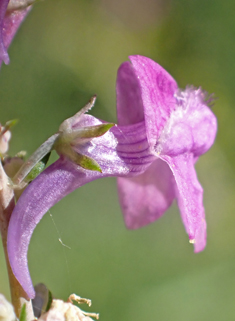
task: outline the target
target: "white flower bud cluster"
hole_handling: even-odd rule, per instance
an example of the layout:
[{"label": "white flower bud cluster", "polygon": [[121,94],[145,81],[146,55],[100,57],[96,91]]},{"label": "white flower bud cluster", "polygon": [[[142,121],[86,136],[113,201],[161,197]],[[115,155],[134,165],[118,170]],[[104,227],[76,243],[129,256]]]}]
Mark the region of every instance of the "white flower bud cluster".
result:
[{"label": "white flower bud cluster", "polygon": [[87,315],[85,315],[86,313],[76,306],[71,303],[62,301],[63,300],[53,300],[52,303],[50,310],[39,318],[38,321],[94,321]]},{"label": "white flower bud cluster", "polygon": [[16,319],[16,318],[13,307],[5,298],[1,293],[0,295],[0,321],[15,321]]}]

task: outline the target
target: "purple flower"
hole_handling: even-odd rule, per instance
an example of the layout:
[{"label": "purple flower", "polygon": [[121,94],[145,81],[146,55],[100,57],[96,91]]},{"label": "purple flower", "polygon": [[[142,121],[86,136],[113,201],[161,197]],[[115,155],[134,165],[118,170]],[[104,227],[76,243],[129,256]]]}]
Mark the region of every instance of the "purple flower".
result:
[{"label": "purple flower", "polygon": [[[29,242],[34,229],[46,211],[62,198],[75,189],[95,179],[110,176],[118,176],[118,185],[120,201],[123,211],[126,224],[128,228],[138,228],[159,218],[171,204],[173,200],[177,199],[183,221],[190,240],[194,244],[195,252],[202,251],[206,243],[206,226],[204,210],[202,202],[202,189],[197,179],[194,167],[197,158],[208,150],[213,143],[217,127],[216,118],[207,106],[204,93],[199,89],[188,88],[184,91],[179,90],[175,81],[161,66],[147,58],[139,56],[131,56],[131,63],[127,62],[123,63],[119,69],[117,80],[117,97],[118,125],[113,127],[106,133],[97,137],[82,134],[88,130],[105,123],[91,116],[79,113],[70,119],[58,134],[64,145],[60,147],[53,145],[61,157],[37,177],[25,190],[19,200],[12,214],[9,226],[8,239],[8,248],[9,258],[14,274],[30,297],[34,297],[34,291],[27,264],[27,254]],[[88,170],[77,165],[75,154],[84,155],[98,164],[101,170]],[[72,141],[67,140],[70,134],[74,137]]]},{"label": "purple flower", "polygon": [[30,9],[27,4],[28,0],[1,0],[0,3],[0,67],[3,60],[5,64],[9,64],[10,60],[8,55],[7,50],[18,28]]}]

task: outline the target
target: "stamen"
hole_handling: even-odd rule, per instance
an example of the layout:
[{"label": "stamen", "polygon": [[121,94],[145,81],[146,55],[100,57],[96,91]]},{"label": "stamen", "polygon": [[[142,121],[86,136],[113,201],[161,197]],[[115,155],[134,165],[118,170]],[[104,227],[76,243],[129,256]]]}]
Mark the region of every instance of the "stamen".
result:
[{"label": "stamen", "polygon": [[99,314],[97,313],[98,314],[94,313],[89,313],[85,312],[82,310],[81,310],[84,315],[94,318],[97,320],[99,319]]},{"label": "stamen", "polygon": [[189,239],[189,243],[191,244],[195,244],[196,243],[195,239]]},{"label": "stamen", "polygon": [[[77,302],[79,304],[85,303],[86,304],[90,307],[92,302],[91,301],[90,299],[82,298],[79,296],[75,294],[71,294],[68,299],[68,302],[73,304],[73,301]],[[99,318],[99,313],[94,313],[86,312],[77,307],[82,314],[89,317],[95,318],[97,321]]]},{"label": "stamen", "polygon": [[79,296],[75,294],[71,294],[68,299],[68,303],[69,302],[73,304],[73,301],[77,302],[78,304],[82,304],[84,303],[88,305],[90,307],[92,303],[92,301],[91,300],[86,298],[82,298]]}]

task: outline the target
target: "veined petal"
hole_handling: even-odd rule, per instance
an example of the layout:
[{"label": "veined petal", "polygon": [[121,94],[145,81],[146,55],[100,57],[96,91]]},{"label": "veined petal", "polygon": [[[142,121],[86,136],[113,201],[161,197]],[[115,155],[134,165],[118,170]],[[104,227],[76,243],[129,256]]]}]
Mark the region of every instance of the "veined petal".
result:
[{"label": "veined petal", "polygon": [[178,88],[176,83],[172,76],[167,73],[168,72],[155,62],[148,58],[141,56],[129,56],[141,89],[141,93],[143,104],[146,128],[149,145],[151,150],[153,150],[160,135],[169,117],[172,112],[176,107],[176,101],[174,94]]},{"label": "veined petal", "polygon": [[128,62],[124,62],[118,69],[116,89],[117,101],[117,116],[119,125],[127,125],[134,124],[140,122],[144,120],[144,110],[143,103],[141,95],[141,89],[139,81],[132,65]]},{"label": "veined petal", "polygon": [[137,176],[129,178],[127,177],[118,177],[118,186],[119,198],[126,226],[131,229],[136,229],[153,222],[162,216],[171,204],[175,197],[174,186],[174,179],[171,171],[168,165],[160,159],[156,159],[147,169],[145,172]]},{"label": "veined petal", "polygon": [[[30,298],[34,298],[34,291],[28,268],[27,257],[28,246],[34,229],[43,216],[52,206],[69,193],[81,186],[89,182],[102,177],[112,176],[137,175],[142,173],[150,165],[154,158],[149,152],[145,130],[144,122],[134,125],[134,131],[132,126],[121,127],[117,126],[113,128],[102,136],[93,139],[89,142],[80,146],[74,146],[80,152],[96,160],[102,169],[102,173],[95,171],[85,170],[69,161],[66,157],[63,156],[38,176],[25,190],[21,196],[12,214],[8,231],[8,251],[10,263],[14,274]],[[84,115],[83,120],[83,124],[97,125],[102,122],[89,115]]]},{"label": "veined petal", "polygon": [[[176,106],[176,101],[173,95],[177,85],[171,76],[161,67],[150,59],[139,56],[132,56],[130,59],[132,63],[126,62],[121,65],[118,71],[116,91],[117,93],[117,103],[118,125],[125,125],[134,124],[144,120],[147,129],[148,145],[153,149],[164,125],[171,112]],[[128,177],[118,178],[118,189],[120,202],[124,216],[125,223],[128,228],[135,229],[150,223],[159,218],[170,205],[174,198],[174,183],[172,174],[168,166],[160,160],[156,159],[151,166],[142,174],[138,176],[130,178]]]},{"label": "veined petal", "polygon": [[206,225],[204,209],[203,204],[203,190],[197,178],[196,172],[194,166],[194,156],[192,153],[188,153],[172,157],[164,155],[160,158],[165,161],[169,166],[174,176],[176,184],[176,192],[178,205],[180,209],[181,215],[186,231],[189,235],[189,239],[194,245],[194,251],[198,252],[202,251],[205,247],[206,243]]},{"label": "veined petal", "polygon": [[[141,122],[130,126],[114,126],[104,135],[88,141],[82,142],[73,147],[80,153],[95,159],[100,166],[103,172],[113,176],[123,176],[126,174],[131,174],[136,175],[143,172],[151,163],[156,157],[149,152],[149,146],[146,135],[145,122]],[[76,126],[85,127],[102,124],[103,122],[90,115],[83,115],[83,116]]]}]

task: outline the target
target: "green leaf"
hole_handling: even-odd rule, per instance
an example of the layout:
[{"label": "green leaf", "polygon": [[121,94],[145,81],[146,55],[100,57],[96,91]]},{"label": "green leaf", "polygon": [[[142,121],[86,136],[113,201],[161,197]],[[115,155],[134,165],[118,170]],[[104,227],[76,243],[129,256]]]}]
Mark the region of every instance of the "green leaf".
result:
[{"label": "green leaf", "polygon": [[26,304],[27,303],[24,303],[21,309],[19,320],[20,321],[27,321],[26,305]]}]

